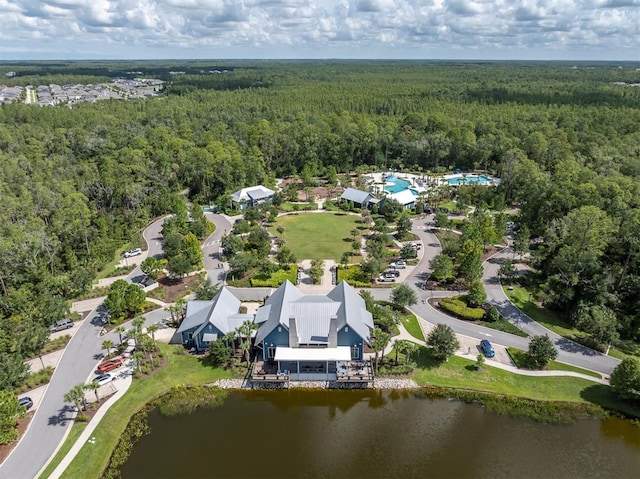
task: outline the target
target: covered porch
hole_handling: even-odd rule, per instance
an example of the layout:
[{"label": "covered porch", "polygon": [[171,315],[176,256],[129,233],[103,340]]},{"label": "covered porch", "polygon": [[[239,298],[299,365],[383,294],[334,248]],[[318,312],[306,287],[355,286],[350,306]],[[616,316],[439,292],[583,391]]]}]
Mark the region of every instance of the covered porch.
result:
[{"label": "covered porch", "polygon": [[374,377],[373,369],[370,361],[351,360],[351,347],[339,346],[335,348],[300,348],[278,347],[273,361],[255,361],[252,373],[252,381],[327,381],[350,382],[368,382],[373,381]]}]

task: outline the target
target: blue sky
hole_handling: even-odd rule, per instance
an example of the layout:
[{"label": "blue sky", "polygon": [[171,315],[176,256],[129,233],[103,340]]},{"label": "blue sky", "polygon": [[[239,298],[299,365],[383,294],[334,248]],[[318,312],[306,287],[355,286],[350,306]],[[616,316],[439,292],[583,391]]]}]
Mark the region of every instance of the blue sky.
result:
[{"label": "blue sky", "polygon": [[58,59],[265,58],[483,59],[568,60],[640,60],[640,0],[94,0],[0,0],[0,60]]}]

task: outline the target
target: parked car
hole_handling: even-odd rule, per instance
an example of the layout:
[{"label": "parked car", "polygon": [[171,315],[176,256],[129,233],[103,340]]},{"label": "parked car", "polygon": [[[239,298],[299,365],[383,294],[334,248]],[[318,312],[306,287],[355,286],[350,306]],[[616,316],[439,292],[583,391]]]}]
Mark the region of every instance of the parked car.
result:
[{"label": "parked car", "polygon": [[397,270],[388,270],[383,273],[385,277],[398,277],[400,276],[400,272]]},{"label": "parked car", "polygon": [[410,244],[411,247],[416,250],[420,250],[422,246],[421,245],[420,243],[415,243],[415,242]]},{"label": "parked car", "polygon": [[122,360],[119,358],[115,358],[103,362],[98,365],[97,369],[98,373],[104,373],[110,371],[114,369],[119,368],[123,365]]},{"label": "parked car", "polygon": [[400,260],[400,261],[395,262],[395,268],[398,269],[405,269],[407,265],[405,261]]},{"label": "parked car", "polygon": [[29,397],[21,397],[23,398],[19,398],[19,402],[20,406],[25,407],[27,411],[28,410],[33,406],[33,402],[31,398]]},{"label": "parked car", "polygon": [[128,258],[140,255],[142,254],[142,252],[141,248],[136,248],[125,252],[124,255],[125,258]]},{"label": "parked car", "polygon": [[67,318],[62,320],[58,321],[49,327],[49,331],[52,332],[56,332],[68,329],[73,327],[74,322]]},{"label": "parked car", "polygon": [[486,357],[491,358],[495,356],[495,352],[489,340],[483,339],[480,343],[480,347],[482,351],[482,352]]},{"label": "parked car", "polygon": [[391,276],[392,277],[388,277],[384,275],[381,275],[378,279],[377,281],[380,282],[394,282],[396,281],[395,277]]},{"label": "parked car", "polygon": [[113,375],[109,373],[105,373],[97,376],[92,380],[92,383],[96,383],[100,386],[104,385],[116,379],[117,378]]}]

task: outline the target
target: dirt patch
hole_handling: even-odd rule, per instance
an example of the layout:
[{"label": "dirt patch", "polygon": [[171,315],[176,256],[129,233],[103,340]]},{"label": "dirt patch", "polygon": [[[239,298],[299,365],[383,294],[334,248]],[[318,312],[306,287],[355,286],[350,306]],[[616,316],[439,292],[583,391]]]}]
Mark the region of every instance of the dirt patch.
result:
[{"label": "dirt patch", "polygon": [[[192,275],[194,276],[189,276],[179,279],[175,279],[164,276],[158,278],[157,280],[160,285],[158,289],[162,288],[163,293],[160,295],[163,296],[158,298],[167,303],[172,303],[184,296],[190,291],[192,291],[195,286],[200,280],[198,275]],[[154,297],[158,297],[155,294]]]},{"label": "dirt patch", "polygon": [[25,417],[18,420],[17,423],[18,435],[19,433],[18,439],[8,444],[0,445],[0,464],[5,460],[18,443],[19,440],[26,431],[30,422],[34,415],[34,411],[29,411]]}]

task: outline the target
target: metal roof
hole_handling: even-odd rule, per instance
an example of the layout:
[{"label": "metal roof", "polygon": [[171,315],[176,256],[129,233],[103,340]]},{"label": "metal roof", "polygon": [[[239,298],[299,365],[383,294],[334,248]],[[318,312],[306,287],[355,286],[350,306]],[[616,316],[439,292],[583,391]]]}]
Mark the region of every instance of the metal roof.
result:
[{"label": "metal roof", "polygon": [[323,301],[305,301],[308,297],[290,304],[289,312],[289,316],[295,318],[296,329],[299,344],[328,343],[328,339],[330,326],[330,320],[335,317],[340,304],[335,302],[325,296]]},{"label": "metal roof", "polygon": [[359,190],[352,188],[345,189],[340,198],[344,200],[351,201],[358,203],[362,205],[374,197],[371,193]]}]

